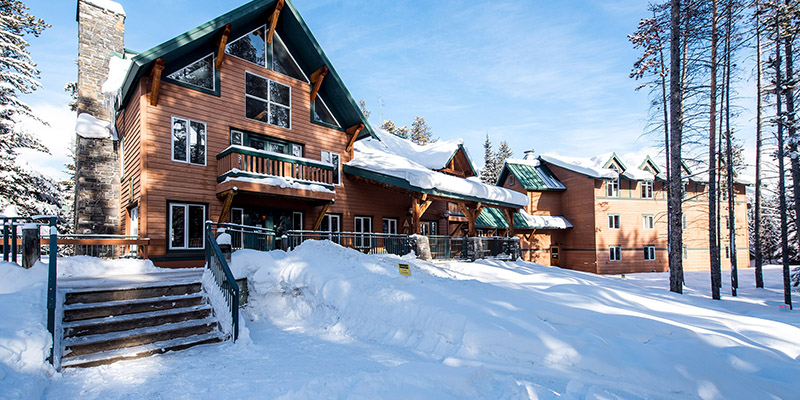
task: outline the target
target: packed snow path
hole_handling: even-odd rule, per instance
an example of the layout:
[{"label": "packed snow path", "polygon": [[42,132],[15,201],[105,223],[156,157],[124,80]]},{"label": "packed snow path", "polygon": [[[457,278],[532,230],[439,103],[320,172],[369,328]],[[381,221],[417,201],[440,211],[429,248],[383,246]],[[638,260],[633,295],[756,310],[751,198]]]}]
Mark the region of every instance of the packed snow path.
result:
[{"label": "packed snow path", "polygon": [[[521,262],[509,263],[489,261],[435,265],[391,256],[368,256],[324,242],[307,242],[291,253],[241,251],[234,254],[234,272],[250,279],[250,302],[243,313],[247,329],[239,343],[203,346],[184,351],[94,368],[65,371],[50,378],[34,380],[34,374],[8,374],[0,380],[3,385],[10,379],[34,388],[39,381],[45,398],[214,398],[222,394],[231,398],[518,398],[672,399],[676,398],[733,399],[797,398],[794,383],[800,371],[800,322],[797,312],[780,312],[780,270],[766,269],[767,289],[752,289],[752,270],[740,271],[740,297],[714,301],[707,298],[708,272],[688,272],[686,295],[669,294],[666,274],[599,276]],[[397,262],[412,263],[412,277],[399,276]],[[0,338],[13,334],[13,329],[3,325]]]}]

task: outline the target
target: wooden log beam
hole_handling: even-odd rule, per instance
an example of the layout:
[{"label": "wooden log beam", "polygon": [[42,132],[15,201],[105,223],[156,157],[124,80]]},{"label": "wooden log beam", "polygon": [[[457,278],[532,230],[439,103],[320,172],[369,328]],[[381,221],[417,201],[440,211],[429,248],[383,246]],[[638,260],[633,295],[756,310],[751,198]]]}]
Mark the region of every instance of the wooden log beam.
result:
[{"label": "wooden log beam", "polygon": [[222,210],[218,219],[218,223],[222,223],[227,222],[234,197],[237,193],[237,191],[233,189],[230,189],[218,195],[224,199],[223,204]]},{"label": "wooden log beam", "polygon": [[413,234],[421,234],[421,226],[420,219],[421,215],[420,210],[420,200],[416,197],[412,197],[412,224]]},{"label": "wooden log beam", "polygon": [[333,202],[329,202],[324,205],[319,215],[316,220],[312,230],[317,232],[320,228],[323,219],[329,207],[332,203]]},{"label": "wooden log beam", "polygon": [[149,98],[151,106],[157,106],[159,91],[161,80],[161,75],[165,67],[165,63],[162,58],[158,58],[155,62],[150,74],[150,83],[151,81],[150,94]]},{"label": "wooden log beam", "polygon": [[346,131],[347,134],[351,135],[345,150],[349,153],[352,149],[360,131],[364,129],[364,124],[360,124],[349,127]]},{"label": "wooden log beam", "polygon": [[273,11],[273,12],[269,18],[269,29],[267,35],[267,43],[272,43],[273,36],[276,28],[278,19],[281,11],[284,6],[285,0],[278,0]]},{"label": "wooden log beam", "polygon": [[222,34],[219,40],[216,58],[216,62],[215,66],[218,71],[220,69],[224,58],[227,41],[231,31],[231,24],[227,24],[224,29]]},{"label": "wooden log beam", "polygon": [[463,202],[458,202],[459,206],[466,217],[468,222],[468,236],[473,237],[477,236],[477,233],[475,225],[477,217],[482,209],[482,204],[477,202],[477,205],[471,209]]},{"label": "wooden log beam", "polygon": [[462,228],[464,224],[463,222],[459,222],[459,223],[455,225],[455,229],[453,229],[452,233],[451,231],[449,236],[452,237],[459,233]]},{"label": "wooden log beam", "polygon": [[509,236],[512,237],[515,235],[514,218],[514,212],[509,209],[503,209],[503,212],[506,218],[507,223],[509,228],[508,229]]},{"label": "wooden log beam", "polygon": [[310,79],[312,85],[311,97],[311,101],[314,101],[323,81],[325,77],[329,71],[327,66],[323,65],[311,74]]}]

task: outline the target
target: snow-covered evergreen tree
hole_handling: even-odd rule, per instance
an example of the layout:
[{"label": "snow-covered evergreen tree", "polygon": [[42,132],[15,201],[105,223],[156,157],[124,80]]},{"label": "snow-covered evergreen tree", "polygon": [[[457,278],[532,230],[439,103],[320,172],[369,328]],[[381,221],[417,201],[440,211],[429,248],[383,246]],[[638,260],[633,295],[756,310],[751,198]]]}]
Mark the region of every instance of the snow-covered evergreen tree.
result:
[{"label": "snow-covered evergreen tree", "polygon": [[409,131],[407,125],[398,128],[393,121],[389,120],[385,120],[380,127],[380,128],[388,132],[399,136],[405,138],[409,138]]},{"label": "snow-covered evergreen tree", "polygon": [[498,177],[502,169],[505,161],[513,156],[513,152],[510,147],[506,141],[501,141],[498,150],[496,154],[496,163],[498,170]]},{"label": "snow-covered evergreen tree", "polygon": [[368,120],[371,114],[371,111],[367,109],[367,105],[365,100],[361,99],[359,102],[359,106],[362,113],[364,117]]},{"label": "snow-covered evergreen tree", "polygon": [[48,25],[27,12],[28,8],[20,1],[2,1],[0,5],[0,210],[5,210],[14,205],[20,216],[40,214],[64,215],[61,206],[63,202],[62,193],[57,183],[17,161],[17,149],[26,148],[49,153],[48,149],[32,134],[21,129],[19,122],[20,118],[29,118],[41,121],[18,96],[30,93],[40,86],[38,79],[39,73],[27,50],[28,44],[24,38],[25,35],[38,36]]},{"label": "snow-covered evergreen tree", "polygon": [[434,139],[432,136],[432,130],[427,124],[423,117],[417,116],[414,120],[411,127],[410,135],[410,139],[415,143],[423,146],[435,142],[439,139]]},{"label": "snow-covered evergreen tree", "polygon": [[484,144],[484,166],[481,170],[480,175],[481,182],[492,185],[495,184],[499,175],[498,167],[496,163],[496,154],[492,148],[492,144],[487,133]]}]

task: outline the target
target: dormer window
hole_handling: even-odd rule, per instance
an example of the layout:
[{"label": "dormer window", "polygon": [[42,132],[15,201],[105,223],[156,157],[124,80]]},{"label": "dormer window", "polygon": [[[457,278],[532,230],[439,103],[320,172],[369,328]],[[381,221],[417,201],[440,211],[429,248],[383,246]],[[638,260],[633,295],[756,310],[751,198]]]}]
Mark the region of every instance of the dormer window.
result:
[{"label": "dormer window", "polygon": [[246,72],[245,93],[245,113],[247,118],[256,120],[288,129],[291,129],[291,87],[254,74]]}]

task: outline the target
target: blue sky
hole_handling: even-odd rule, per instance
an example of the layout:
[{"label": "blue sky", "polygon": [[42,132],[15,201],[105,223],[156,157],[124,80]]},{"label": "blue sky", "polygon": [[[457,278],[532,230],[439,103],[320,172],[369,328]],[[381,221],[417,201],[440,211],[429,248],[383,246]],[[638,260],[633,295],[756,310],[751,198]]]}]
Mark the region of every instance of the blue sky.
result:
[{"label": "blue sky", "polygon": [[[483,140],[487,132],[495,146],[505,139],[517,156],[532,148],[538,153],[555,152],[587,157],[607,151],[629,152],[653,145],[651,138],[643,136],[649,106],[646,92],[634,92],[637,83],[627,76],[637,55],[626,38],[646,12],[646,1],[629,0],[517,1],[377,1],[297,0],[293,1],[355,98],[366,100],[372,112],[371,123],[378,125],[378,97],[383,98],[382,117],[400,125],[409,124],[417,114],[426,118],[435,135],[443,139],[462,137],[478,165],[482,164]],[[66,121],[72,116],[63,109],[68,99],[62,88],[67,81],[76,80],[77,26],[75,19],[76,0],[27,0],[32,12],[54,26],[38,38],[31,39],[31,53],[41,69],[43,88],[26,99],[51,122],[51,129],[42,130],[57,157],[73,134]],[[146,50],[246,2],[198,0],[118,0],[127,11],[125,46],[136,51]]]}]

